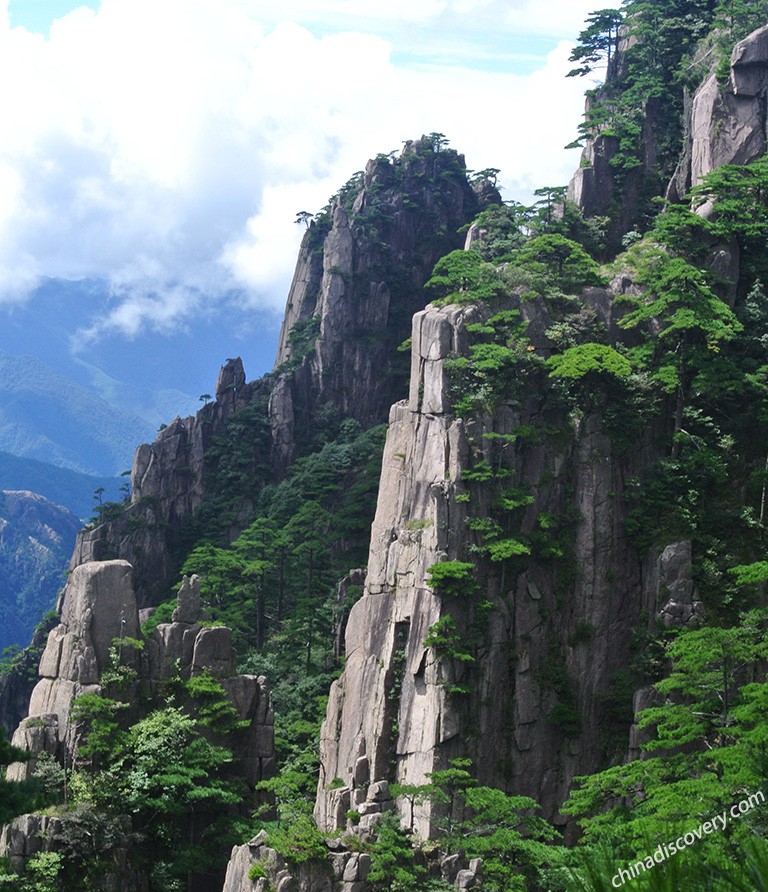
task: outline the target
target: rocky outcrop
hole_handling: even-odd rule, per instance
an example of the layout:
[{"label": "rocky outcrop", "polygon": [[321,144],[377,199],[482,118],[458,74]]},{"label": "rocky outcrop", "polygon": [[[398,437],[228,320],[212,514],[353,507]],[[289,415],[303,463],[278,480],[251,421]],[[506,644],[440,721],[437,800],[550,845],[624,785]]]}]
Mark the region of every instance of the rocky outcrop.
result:
[{"label": "rocky outcrop", "polygon": [[[327,864],[315,862],[291,866],[284,858],[268,845],[268,836],[263,831],[247,844],[233,849],[226,875],[223,892],[267,892],[272,889],[278,892],[367,892],[365,880],[370,869],[371,859],[367,853],[344,851],[336,841],[335,851],[330,849]],[[249,879],[249,871],[258,863],[262,876],[253,880]]]},{"label": "rocky outcrop", "polygon": [[[339,815],[365,801],[367,782],[394,778],[407,783],[426,783],[426,772],[434,770],[437,748],[459,733],[459,722],[447,696],[438,661],[422,647],[428,628],[441,617],[441,601],[424,582],[428,567],[460,549],[463,513],[453,496],[467,448],[464,424],[447,413],[444,359],[458,349],[465,316],[474,319],[477,311],[450,308],[423,311],[414,316],[410,402],[396,404],[391,412],[364,596],[353,606],[346,629],[346,669],[341,679],[332,685],[327,716],[321,735],[321,770],[315,814],[319,826],[329,829],[339,825]],[[344,782],[342,788],[326,789],[338,777]],[[400,730],[395,738],[391,730],[395,723]]]},{"label": "rocky outcrop", "polygon": [[[613,162],[620,150],[620,139],[610,133],[596,133],[585,140],[580,163],[569,183],[566,197],[581,209],[585,217],[605,217],[607,225],[605,236],[607,249],[615,253],[619,250],[622,236],[637,227],[639,219],[645,214],[644,202],[654,180],[657,176],[657,150],[655,132],[655,120],[659,113],[653,102],[646,106],[640,138],[641,152],[638,164],[628,169],[614,166]],[[600,100],[590,97],[586,100],[585,115],[589,115],[591,107]]]},{"label": "rocky outcrop", "polygon": [[[639,555],[625,532],[625,483],[652,458],[651,438],[617,451],[596,411],[574,424],[564,416],[549,416],[535,397],[500,407],[493,415],[462,419],[453,415],[445,361],[466,350],[466,324],[483,318],[481,310],[469,307],[428,308],[413,317],[410,399],[392,406],[364,595],[353,607],[347,624],[345,671],[332,687],[321,735],[321,769],[315,811],[319,826],[328,830],[345,825],[347,809],[358,809],[367,799],[370,785],[385,781],[420,785],[455,756],[471,755],[479,782],[536,798],[554,820],[574,776],[598,769],[601,757],[601,714],[613,673],[627,664],[630,630],[670,607],[670,591],[700,609],[684,580],[690,580],[690,552],[681,544],[650,556]],[[467,529],[466,518],[490,516],[494,497],[490,484],[464,482],[465,473],[483,459],[495,467],[504,458],[510,483],[534,496],[519,524],[523,537],[536,529],[539,516],[567,518],[573,540],[561,564],[534,553],[514,570],[477,556],[480,540]],[[493,604],[485,630],[473,649],[474,665],[446,656],[424,643],[435,624],[450,613],[460,634],[470,635],[479,620],[471,597],[451,598],[429,585],[429,567],[443,560],[474,561],[481,598]],[[536,349],[545,350],[546,311],[534,302],[520,304]],[[540,423],[560,431],[558,438],[508,447],[505,459],[497,450]],[[591,289],[584,295],[611,330],[611,290]],[[431,832],[429,807],[416,808],[415,827],[423,836]],[[632,287],[618,278],[611,288],[621,291]]]},{"label": "rocky outcrop", "polygon": [[94,859],[105,854],[105,849],[109,849],[109,867],[100,877],[92,888],[98,892],[148,892],[147,878],[128,866],[128,858],[132,841],[127,819],[111,822],[109,844],[105,843],[97,834],[103,827],[93,813],[74,810],[60,817],[35,814],[20,816],[0,829],[0,851],[14,872],[23,874],[28,860],[41,853],[58,852],[65,858],[73,856],[79,859],[83,857],[83,850],[73,851],[79,841],[87,846],[87,856]]},{"label": "rocky outcrop", "polygon": [[[700,53],[690,65],[710,66],[708,74],[693,93],[686,88],[678,102],[683,112],[683,133],[676,168],[666,188],[666,198],[677,203],[713,169],[725,164],[747,164],[764,154],[768,145],[766,127],[768,112],[768,28],[767,24],[736,44],[732,52],[729,76],[723,80],[715,70],[711,46]],[[661,152],[656,135],[657,126],[669,127],[669,108],[665,113],[657,100],[651,100],[644,109],[642,133],[639,138],[640,152],[636,165],[627,170],[616,168],[611,162],[619,151],[619,139],[611,133],[595,133],[585,140],[580,166],[569,183],[568,198],[576,203],[587,217],[607,215],[611,217],[606,235],[609,247],[619,250],[622,235],[640,224],[640,218],[646,214],[644,192],[655,193]],[[587,97],[585,112],[587,118],[595,105],[604,104],[610,110],[612,99],[609,89]],[[619,57],[626,53],[629,45],[623,41]],[[618,73],[623,63],[620,57],[614,74]]]},{"label": "rocky outcrop", "polygon": [[425,303],[422,287],[439,258],[462,243],[458,230],[472,219],[483,201],[500,200],[498,193],[481,184],[475,192],[469,185],[463,157],[425,138],[407,143],[399,159],[382,156],[368,163],[365,172],[344,187],[330,210],[311,223],[304,238],[288,298],[273,376],[247,384],[240,359],[229,360],[220,373],[214,400],[192,417],[178,418],[159,433],[154,443],[140,446],[133,463],[131,503],[113,518],[80,533],[70,566],[96,560],[125,559],[134,566],[134,583],[141,608],[155,605],[163,598],[179,570],[179,549],[175,544],[211,492],[211,447],[225,431],[232,416],[245,409],[263,413],[265,435],[250,445],[254,493],[242,494],[227,532],[233,539],[253,518],[253,503],[260,484],[283,477],[295,455],[313,450],[322,428],[352,417],[364,427],[385,422],[390,405],[407,391],[407,363],[395,348],[407,337],[412,314]]},{"label": "rocky outcrop", "polygon": [[667,192],[669,199],[679,200],[708,173],[717,167],[728,164],[747,164],[764,154],[768,145],[766,141],[766,117],[768,110],[768,24],[752,33],[734,47],[731,57],[730,77],[723,83],[713,71],[699,87],[687,109],[687,127],[681,162]]},{"label": "rocky outcrop", "polygon": [[[364,427],[385,421],[390,405],[404,394],[408,383],[395,348],[408,334],[411,316],[425,304],[422,287],[439,258],[462,243],[458,230],[475,215],[481,204],[467,182],[463,157],[450,150],[434,152],[429,139],[407,143],[400,158],[378,157],[367,165],[353,199],[338,198],[327,220],[313,223],[305,235],[287,304],[275,368],[280,374],[269,403],[276,463],[285,468],[301,446],[307,422],[320,407],[333,407],[339,417],[356,419]],[[295,339],[302,326],[310,333],[306,339]]]},{"label": "rocky outcrop", "polygon": [[[268,835],[263,830],[245,845],[233,847],[222,892],[268,892],[273,889],[288,892],[369,892],[370,886],[367,880],[371,867],[371,856],[363,851],[352,850],[339,839],[326,839],[328,850],[327,860],[293,865],[270,847]],[[483,876],[482,859],[467,860],[459,855],[446,857],[433,866],[433,872],[458,890],[481,889]],[[359,828],[349,828],[349,839],[361,840],[369,838],[370,834]],[[251,870],[260,875],[251,880]]]},{"label": "rocky outcrop", "polygon": [[658,557],[657,568],[658,579],[657,588],[657,604],[660,608],[656,619],[666,627],[679,626],[687,626],[694,628],[702,624],[704,617],[704,607],[694,588],[692,565],[692,543],[688,540],[669,544]]},{"label": "rocky outcrop", "polygon": [[[39,666],[40,678],[33,691],[29,702],[28,715],[12,737],[15,744],[36,753],[44,750],[62,757],[65,750],[72,754],[75,745],[74,732],[69,723],[70,711],[75,698],[82,694],[99,692],[100,675],[110,663],[110,650],[114,638],[139,635],[138,616],[132,584],[132,567],[124,560],[82,565],[72,572],[62,599],[61,623],[50,632]],[[13,780],[25,779],[34,772],[36,760],[9,766],[8,777]]]},{"label": "rocky outcrop", "polygon": [[23,780],[35,773],[36,755],[45,752],[70,763],[76,758],[77,729],[69,719],[74,700],[83,693],[100,693],[104,670],[115,668],[115,660],[135,673],[135,693],[155,694],[162,681],[177,672],[187,679],[206,670],[219,679],[241,720],[248,724],[228,741],[235,754],[238,773],[252,786],[273,772],[273,721],[265,678],[235,674],[235,658],[230,644],[231,632],[227,627],[201,627],[200,593],[196,577],[183,580],[172,622],[156,626],[143,651],[132,647],[127,639],[141,640],[137,602],[132,583],[133,571],[129,563],[120,560],[87,563],[74,569],[62,596],[61,623],[51,631],[39,665],[40,679],[32,692],[26,717],[14,733],[13,744],[33,753],[33,759],[8,767],[8,780]]},{"label": "rocky outcrop", "polygon": [[216,437],[221,435],[233,414],[245,408],[265,390],[264,382],[247,383],[241,359],[229,359],[219,372],[214,399],[193,416],[175,419],[159,432],[154,443],[141,445],[135,454],[131,476],[132,493],[130,503],[111,520],[80,531],[70,563],[71,568],[93,561],[104,561],[117,558],[128,561],[134,568],[134,583],[140,607],[156,606],[178,571],[178,559],[173,552],[173,536],[184,523],[189,522],[207,494],[206,456]]}]

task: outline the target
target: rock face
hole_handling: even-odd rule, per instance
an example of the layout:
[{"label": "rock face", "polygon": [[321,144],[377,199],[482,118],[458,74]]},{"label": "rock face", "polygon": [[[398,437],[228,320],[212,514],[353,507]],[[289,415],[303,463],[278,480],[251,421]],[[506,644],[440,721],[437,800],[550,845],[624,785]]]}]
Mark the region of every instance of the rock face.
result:
[{"label": "rock face", "polygon": [[[657,152],[654,130],[655,107],[651,104],[646,110],[641,140],[643,149],[641,163],[631,170],[618,173],[611,162],[620,150],[619,139],[613,135],[599,134],[585,140],[580,166],[575,172],[568,186],[567,198],[579,206],[586,217],[604,216],[609,219],[606,235],[607,243],[614,248],[618,248],[622,236],[637,225],[647,181],[654,178]],[[589,113],[593,100],[587,98],[585,114]]]},{"label": "rock face", "polygon": [[[74,698],[85,693],[101,693],[100,680],[104,671],[112,666],[115,639],[141,638],[137,602],[132,583],[133,571],[129,563],[118,560],[80,564],[72,573],[63,595],[60,624],[50,632],[39,666],[40,677],[29,702],[28,715],[14,732],[13,743],[36,754],[47,752],[56,757],[72,760],[76,745],[76,731],[69,719]],[[159,683],[177,671],[185,679],[206,670],[219,679],[242,720],[248,721],[248,727],[236,733],[230,744],[236,756],[238,770],[251,787],[273,772],[273,721],[265,678],[234,674],[235,659],[230,643],[230,630],[224,627],[207,628],[200,625],[200,597],[197,579],[184,577],[173,622],[157,625],[143,652],[117,645],[121,664],[136,670],[136,689],[153,695]],[[36,759],[8,766],[8,780],[24,780],[35,771]]]},{"label": "rock face", "polygon": [[[466,350],[466,325],[482,318],[477,308],[430,307],[414,316],[410,399],[392,406],[364,595],[353,607],[346,629],[346,669],[332,687],[321,735],[321,767],[315,811],[319,826],[328,830],[344,826],[346,812],[366,802],[372,785],[386,781],[420,785],[455,756],[471,755],[479,781],[536,798],[554,820],[574,775],[595,771],[601,760],[601,712],[613,673],[627,664],[630,630],[669,606],[671,591],[697,611],[690,582],[690,548],[681,543],[649,557],[639,555],[625,534],[625,482],[649,460],[649,444],[640,442],[618,455],[596,412],[574,425],[564,417],[548,417],[547,424],[566,433],[554,440],[509,449],[509,479],[533,495],[519,532],[533,531],[541,514],[568,518],[574,534],[570,556],[560,567],[533,554],[523,571],[509,577],[500,566],[474,556],[480,590],[493,606],[480,641],[475,645],[473,666],[424,645],[434,625],[450,613],[460,633],[470,634],[479,617],[469,597],[449,597],[428,584],[428,569],[444,560],[466,561],[479,541],[467,530],[466,518],[491,514],[493,493],[487,484],[465,482],[465,473],[483,459],[494,465],[499,461],[498,442],[509,441],[541,421],[544,407],[533,402],[502,407],[494,415],[462,420],[452,413],[445,360]],[[591,288],[585,296],[611,329],[610,292]],[[530,302],[519,305],[532,334],[547,327],[543,308]],[[427,806],[417,809],[416,828],[425,836],[431,829]],[[618,279],[613,290],[630,287]],[[561,718],[571,709],[573,723]]]},{"label": "rock face", "polygon": [[[399,160],[381,156],[368,163],[351,205],[338,198],[326,223],[313,223],[305,236],[288,300],[276,361],[277,372],[302,360],[300,365],[280,374],[270,401],[270,416],[278,466],[285,466],[292,460],[301,441],[302,422],[321,406],[332,406],[341,417],[353,417],[365,427],[385,421],[390,404],[404,394],[407,381],[394,349],[408,334],[411,316],[425,304],[421,288],[439,257],[462,244],[457,231],[477,213],[481,203],[466,181],[463,158],[452,152],[432,152],[427,139],[423,139],[406,145]],[[311,345],[295,342],[296,325],[314,326]]]},{"label": "rock face", "polygon": [[[138,636],[138,615],[132,585],[132,567],[124,560],[82,565],[74,570],[63,595],[61,623],[50,632],[39,666],[40,678],[29,701],[28,715],[12,737],[17,745],[36,753],[42,750],[58,755],[74,748],[73,731],[69,724],[69,714],[75,698],[82,694],[99,692],[99,676],[109,664],[109,650],[115,637]],[[13,765],[8,768],[8,779],[22,780],[31,775],[36,765],[35,759]]]},{"label": "rock face", "polygon": [[[684,129],[679,163],[666,189],[666,197],[672,201],[682,201],[690,189],[714,168],[728,164],[747,164],[764,154],[768,146],[765,123],[768,110],[768,24],[739,42],[732,51],[730,73],[727,80],[721,82],[713,69],[692,96],[686,91],[683,98]],[[619,190],[619,175],[610,162],[619,150],[618,138],[601,134],[586,140],[580,167],[575,173],[569,185],[568,198],[577,203],[588,217],[610,214],[612,218],[607,235],[610,243],[618,245],[621,235],[636,226],[644,182],[658,176],[656,140],[654,134],[658,112],[652,101],[646,109],[641,140],[643,155],[639,166],[625,174]],[[588,98],[586,109],[587,115],[595,99]]]},{"label": "rock face", "polygon": [[710,171],[724,164],[747,164],[764,154],[767,148],[765,123],[768,106],[768,24],[751,34],[734,47],[731,58],[730,78],[722,84],[713,72],[697,90],[687,109],[687,127],[682,160],[668,190],[668,197],[678,201]]},{"label": "rock face", "polygon": [[[81,836],[92,837],[95,828],[91,822],[85,826],[79,823],[77,811],[61,817],[42,815],[22,815],[0,829],[0,850],[14,872],[23,873],[27,860],[42,852],[61,852],[66,860],[68,853],[62,842],[63,837],[74,829]],[[97,888],[106,892],[148,892],[148,884],[145,877],[130,868],[127,863],[130,846],[129,828],[124,824],[121,844],[111,847],[111,872],[102,877]],[[100,842],[94,839],[91,843],[94,856],[100,853]]]},{"label": "rock face", "polygon": [[[342,678],[332,686],[327,716],[321,735],[321,771],[315,817],[322,828],[338,827],[340,816],[365,801],[367,780],[394,779],[390,767],[397,761],[396,779],[409,783],[426,783],[425,773],[435,769],[435,749],[458,734],[459,724],[441,681],[441,666],[422,646],[429,627],[441,617],[441,601],[424,582],[428,567],[459,548],[458,536],[463,529],[463,511],[452,496],[468,449],[463,424],[447,413],[444,360],[459,343],[466,315],[474,319],[477,311],[448,308],[417,313],[413,323],[411,396],[408,403],[396,403],[391,412],[364,596],[353,606],[346,629],[346,667]],[[345,781],[342,788],[326,790],[337,777]],[[390,731],[395,721],[400,730],[396,741]]]},{"label": "rock face", "polygon": [[265,386],[259,382],[246,384],[242,361],[238,358],[229,360],[220,370],[213,402],[209,403],[194,416],[179,418],[160,431],[154,443],[140,446],[135,455],[131,475],[132,493],[130,505],[116,518],[93,528],[87,526],[78,536],[70,564],[72,568],[91,561],[104,561],[117,558],[127,560],[134,568],[134,583],[140,607],[155,606],[173,580],[178,568],[173,552],[173,534],[199,508],[206,494],[206,455],[216,437],[222,433],[232,415],[258,399]]},{"label": "rock face", "polygon": [[[273,849],[269,847],[267,834],[262,831],[247,844],[233,848],[228,867],[223,892],[268,892],[273,889],[288,892],[368,892],[370,886],[367,880],[371,867],[371,857],[368,853],[343,849],[338,840],[327,840],[329,869],[326,864],[314,863],[291,866]],[[457,889],[482,889],[482,859],[468,861],[455,855],[442,860],[441,877]],[[261,876],[252,881],[249,876],[249,872],[257,864]]]}]

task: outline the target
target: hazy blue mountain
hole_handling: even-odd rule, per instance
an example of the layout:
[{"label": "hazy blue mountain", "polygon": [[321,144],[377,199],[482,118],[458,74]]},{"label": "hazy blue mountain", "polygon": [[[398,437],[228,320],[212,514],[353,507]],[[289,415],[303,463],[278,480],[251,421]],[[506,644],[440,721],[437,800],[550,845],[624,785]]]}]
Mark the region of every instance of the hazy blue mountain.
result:
[{"label": "hazy blue mountain", "polygon": [[107,333],[93,340],[82,333],[104,318],[115,305],[104,282],[93,280],[76,281],[46,280],[24,304],[0,308],[0,350],[13,354],[38,357],[59,374],[97,394],[114,407],[144,419],[156,430],[159,424],[195,412],[200,406],[199,397],[213,389],[219,368],[228,357],[241,356],[249,379],[258,377],[272,367],[281,319],[276,314],[255,311],[236,299],[207,313],[199,313],[182,328],[164,332],[142,332],[131,339],[120,333]]},{"label": "hazy blue mountain", "polygon": [[0,490],[25,490],[37,493],[54,503],[65,507],[82,521],[87,520],[92,514],[95,503],[94,494],[98,488],[104,487],[103,501],[115,501],[121,499],[124,494],[120,488],[126,484],[126,479],[114,477],[95,477],[33,459],[23,458],[4,452],[0,452]]},{"label": "hazy blue mountain", "polygon": [[0,450],[95,475],[115,475],[130,467],[136,445],[154,436],[154,427],[138,417],[121,412],[86,388],[62,376],[38,359],[30,356],[16,356],[0,351]]},{"label": "hazy blue mountain", "polygon": [[30,492],[16,491],[0,491],[0,651],[13,644],[24,645],[28,643],[34,628],[45,613],[55,606],[58,593],[64,582],[64,574],[80,523],[77,517],[66,509]]}]

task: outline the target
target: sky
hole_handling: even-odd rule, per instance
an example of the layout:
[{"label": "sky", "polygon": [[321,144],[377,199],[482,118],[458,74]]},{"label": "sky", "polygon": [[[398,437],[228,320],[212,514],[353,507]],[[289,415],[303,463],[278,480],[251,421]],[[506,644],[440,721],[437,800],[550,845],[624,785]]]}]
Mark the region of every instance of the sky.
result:
[{"label": "sky", "polygon": [[82,345],[109,335],[130,338],[174,329],[233,300],[262,314],[282,314],[303,228],[295,223],[297,211],[315,211],[372,156],[401,148],[404,141],[431,132],[444,133],[472,169],[499,168],[505,198],[527,200],[538,186],[565,184],[578,164],[578,153],[561,148],[576,135],[587,79],[565,78],[570,50],[594,3],[590,0],[101,0],[0,0],[0,311],[29,300],[44,278],[105,280],[110,302],[80,322],[77,341]]}]

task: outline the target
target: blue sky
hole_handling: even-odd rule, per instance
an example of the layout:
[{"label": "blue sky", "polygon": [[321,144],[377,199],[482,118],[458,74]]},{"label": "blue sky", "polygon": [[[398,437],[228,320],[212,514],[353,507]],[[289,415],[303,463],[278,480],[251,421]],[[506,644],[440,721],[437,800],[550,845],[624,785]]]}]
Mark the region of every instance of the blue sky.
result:
[{"label": "blue sky", "polygon": [[87,6],[94,9],[98,8],[98,1],[88,2],[70,2],[70,0],[9,0],[8,9],[11,27],[20,26],[37,33],[48,36],[52,22],[79,6]]},{"label": "blue sky", "polygon": [[574,137],[588,83],[566,78],[569,51],[593,3],[580,0],[133,0],[93,0],[85,5],[57,0],[0,0],[0,306],[27,301],[43,277],[106,280],[113,300],[82,320],[78,339],[84,344],[108,334],[136,338],[146,331],[171,332],[238,295],[241,304],[278,317],[282,311],[302,230],[293,223],[297,210],[317,210],[370,156],[400,148],[404,140],[435,131],[443,132],[472,168],[499,167],[506,197],[526,200],[537,186],[564,184],[578,164],[578,154],[561,148]]}]

